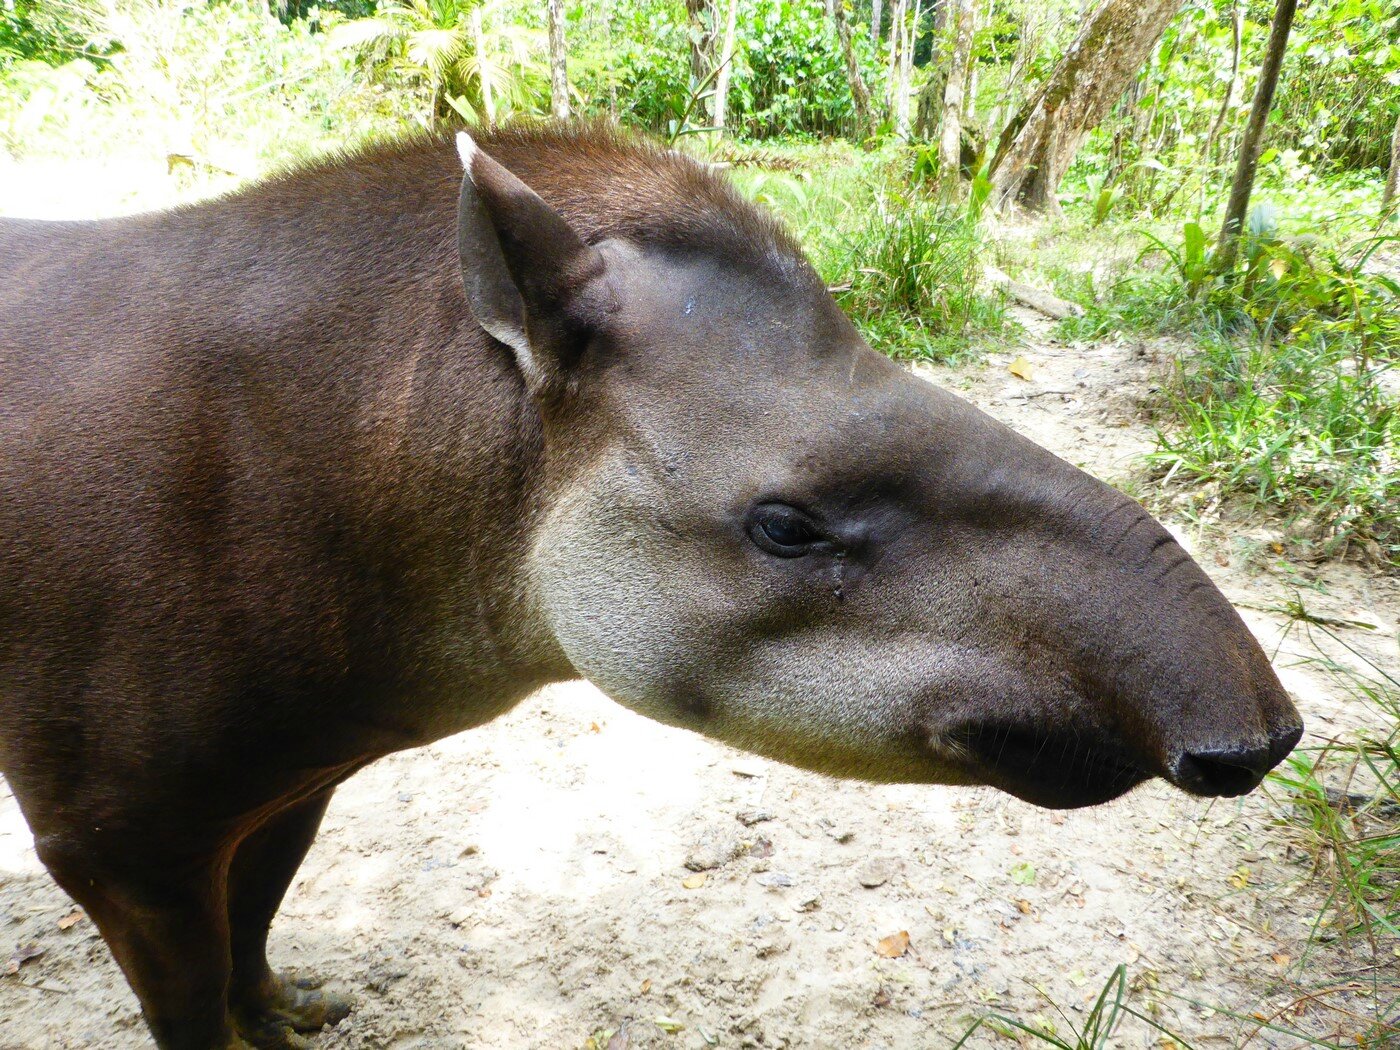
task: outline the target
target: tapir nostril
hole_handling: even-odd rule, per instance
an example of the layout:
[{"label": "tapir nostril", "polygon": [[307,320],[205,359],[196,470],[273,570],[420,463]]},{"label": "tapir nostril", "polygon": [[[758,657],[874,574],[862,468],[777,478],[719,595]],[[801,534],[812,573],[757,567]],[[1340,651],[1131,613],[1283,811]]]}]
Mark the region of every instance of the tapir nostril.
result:
[{"label": "tapir nostril", "polygon": [[1256,787],[1275,762],[1272,757],[1273,751],[1270,746],[1246,747],[1234,747],[1203,749],[1184,753],[1176,760],[1173,780],[1186,789],[1199,794],[1231,797],[1244,794]]}]

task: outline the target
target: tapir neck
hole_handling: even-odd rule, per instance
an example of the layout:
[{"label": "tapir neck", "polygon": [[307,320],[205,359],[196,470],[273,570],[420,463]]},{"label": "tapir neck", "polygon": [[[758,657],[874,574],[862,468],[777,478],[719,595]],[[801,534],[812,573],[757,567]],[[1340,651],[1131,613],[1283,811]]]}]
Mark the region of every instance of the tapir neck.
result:
[{"label": "tapir neck", "polygon": [[[99,223],[0,225],[0,300],[10,296],[0,343],[0,480],[13,498],[0,514],[11,548],[0,559],[0,656],[71,634],[68,618],[82,614],[92,651],[72,651],[74,664],[99,666],[105,646],[162,648],[162,635],[129,626],[157,616],[226,692],[229,710],[253,701],[276,713],[284,731],[302,733],[334,710],[337,735],[325,761],[415,744],[485,721],[547,681],[572,674],[537,614],[523,570],[536,508],[542,442],[539,415],[506,350],[475,325],[462,295],[453,232],[454,173],[447,169],[388,213],[370,191],[304,204],[290,185],[185,211]],[[49,605],[13,623],[2,614],[42,578]],[[29,280],[67,289],[62,297],[26,294]]]},{"label": "tapir neck", "polygon": [[354,559],[382,580],[376,602],[385,634],[382,643],[364,646],[368,659],[399,653],[392,682],[386,680],[383,700],[430,738],[486,721],[541,684],[575,675],[547,627],[528,567],[534,532],[548,501],[547,468],[540,412],[507,350],[484,333],[465,308],[456,273],[446,273],[421,288],[416,319],[406,315],[389,325],[406,337],[389,352],[375,353],[376,379],[364,385],[364,399],[356,407],[358,430],[368,437],[358,453],[365,486],[347,490],[347,514],[366,523]]}]

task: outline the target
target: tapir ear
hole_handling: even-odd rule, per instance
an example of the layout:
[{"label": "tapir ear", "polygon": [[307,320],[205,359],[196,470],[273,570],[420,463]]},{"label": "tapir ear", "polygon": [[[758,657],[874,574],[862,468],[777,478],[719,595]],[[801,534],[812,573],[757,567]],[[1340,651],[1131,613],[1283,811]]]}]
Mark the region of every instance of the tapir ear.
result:
[{"label": "tapir ear", "polygon": [[478,148],[467,133],[459,133],[456,142],[465,171],[459,199],[458,232],[461,266],[467,300],[479,323],[489,334],[512,349],[531,389],[537,392],[561,379],[596,319],[595,285],[604,270],[603,256],[580,238],[566,220],[511,172]]}]

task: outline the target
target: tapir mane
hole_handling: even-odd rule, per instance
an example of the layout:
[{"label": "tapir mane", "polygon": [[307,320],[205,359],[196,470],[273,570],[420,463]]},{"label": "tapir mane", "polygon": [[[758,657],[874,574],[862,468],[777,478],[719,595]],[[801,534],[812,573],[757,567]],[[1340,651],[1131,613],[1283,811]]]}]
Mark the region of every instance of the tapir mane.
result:
[{"label": "tapir mane", "polygon": [[[750,272],[757,270],[807,283],[819,280],[793,237],[769,214],[745,198],[712,166],[602,121],[568,123],[539,121],[472,130],[475,141],[566,217],[584,239],[592,243],[616,236],[643,245],[712,256]],[[376,195],[386,210],[398,199],[411,209],[427,193],[455,201],[455,193],[444,196],[443,183],[460,181],[461,171],[449,133],[420,133],[377,143],[295,167],[238,192],[235,196],[269,198],[290,190],[290,201],[331,200]]]}]

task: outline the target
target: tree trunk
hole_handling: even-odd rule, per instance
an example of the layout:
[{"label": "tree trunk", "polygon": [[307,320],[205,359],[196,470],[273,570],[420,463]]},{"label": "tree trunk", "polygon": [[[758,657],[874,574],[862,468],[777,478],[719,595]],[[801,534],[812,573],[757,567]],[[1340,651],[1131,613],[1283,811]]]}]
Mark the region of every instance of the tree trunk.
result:
[{"label": "tree trunk", "polygon": [[913,131],[915,136],[924,140],[933,140],[941,123],[947,74],[947,66],[944,56],[935,46],[933,57],[926,67],[928,75],[915,100]]},{"label": "tree trunk", "polygon": [[686,0],[690,46],[690,88],[692,99],[700,99],[698,107],[692,104],[692,109],[698,109],[707,125],[713,125],[713,83],[717,18],[715,8],[715,0]]},{"label": "tree trunk", "polygon": [[882,0],[872,0],[871,41],[877,45],[881,38]]},{"label": "tree trunk", "polygon": [[1387,181],[1383,192],[1381,206],[1382,215],[1386,214],[1397,201],[1397,197],[1400,193],[1400,119],[1398,119],[1393,133],[1391,147],[1391,156]]},{"label": "tree trunk", "polygon": [[957,186],[959,166],[962,119],[966,78],[973,41],[973,0],[944,0],[948,5],[946,38],[948,42],[948,72],[944,88],[939,147],[939,179],[946,190]]},{"label": "tree trunk", "polygon": [[1215,264],[1216,272],[1223,273],[1231,271],[1235,265],[1239,236],[1245,220],[1262,144],[1263,134],[1269,115],[1298,0],[1278,0],[1264,57],[1237,163],[1225,216],[1218,242]]},{"label": "tree trunk", "polygon": [[1035,210],[1058,210],[1055,192],[1084,138],[1104,117],[1135,76],[1183,0],[1103,0],[1084,22],[1076,39],[1046,81],[1007,124],[991,166],[996,200],[1003,205],[1015,201]]},{"label": "tree trunk", "polygon": [[719,55],[719,65],[714,87],[713,126],[720,134],[725,130],[727,119],[727,100],[731,78],[731,71],[734,55],[738,0],[729,0],[725,30]]},{"label": "tree trunk", "polygon": [[567,53],[564,30],[563,0],[548,0],[548,35],[551,76],[551,110],[554,117],[566,120],[570,115],[567,74]]},{"label": "tree trunk", "polygon": [[896,64],[895,80],[892,92],[891,121],[897,135],[908,138],[910,134],[910,100],[914,36],[922,11],[922,0],[914,0],[913,22],[902,21],[900,27],[901,44]]},{"label": "tree trunk", "polygon": [[861,75],[857,58],[855,54],[851,31],[845,7],[845,0],[837,0],[833,8],[833,17],[842,51],[856,119],[856,138],[862,140],[868,136],[872,128],[871,118],[872,104],[870,93]]},{"label": "tree trunk", "polygon": [[886,81],[884,99],[886,114],[892,113],[894,108],[901,33],[908,0],[894,0],[891,10]]},{"label": "tree trunk", "polygon": [[[978,64],[972,60],[972,54],[978,21],[977,0],[968,0],[966,16],[968,21],[967,33],[968,37],[967,47],[968,59],[966,63],[966,81],[961,111],[961,118],[964,124],[974,121],[976,114],[976,95]],[[991,22],[994,14],[989,1],[986,21]]]},{"label": "tree trunk", "polygon": [[472,36],[474,52],[477,61],[478,79],[484,115],[488,125],[494,125],[496,121],[496,110],[491,82],[485,71],[488,65],[485,47],[485,37],[482,8],[479,4],[471,10],[469,17],[469,28]]}]

